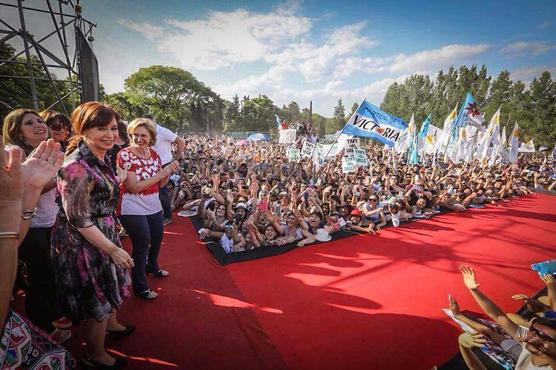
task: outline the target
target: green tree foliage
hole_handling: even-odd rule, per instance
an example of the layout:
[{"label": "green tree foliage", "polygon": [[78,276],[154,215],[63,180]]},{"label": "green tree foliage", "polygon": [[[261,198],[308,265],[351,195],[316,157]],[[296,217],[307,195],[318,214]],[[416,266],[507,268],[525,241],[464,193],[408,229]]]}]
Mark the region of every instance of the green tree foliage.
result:
[{"label": "green tree foliage", "polygon": [[276,121],[274,115],[276,111],[272,101],[266,95],[259,95],[258,97],[254,98],[245,97],[242,99],[241,126],[245,131],[268,131],[276,126]]},{"label": "green tree foliage", "polygon": [[355,104],[354,102],[351,108],[351,111],[349,115],[348,117],[347,115],[347,120],[349,120],[349,119],[357,109],[359,107],[359,103],[355,102]]},{"label": "green tree foliage", "polygon": [[225,102],[224,127],[224,131],[242,131],[243,127],[241,126],[240,115],[241,104],[240,103],[239,98],[236,93],[231,102]]},{"label": "green tree foliage", "polygon": [[516,121],[526,135],[521,139],[525,140],[535,137],[536,143],[553,145],[556,141],[556,83],[552,79],[550,73],[546,71],[532,81],[528,89],[522,81],[512,81],[510,73],[505,70],[501,71],[495,79],[488,75],[487,69],[484,65],[479,69],[474,65],[469,68],[463,65],[458,70],[452,66],[445,72],[441,70],[434,80],[422,75],[413,75],[402,83],[393,83],[388,89],[381,105],[382,109],[408,121],[414,112],[416,122],[421,123],[428,114],[432,113],[432,123],[441,128],[445,118],[456,105],[461,105],[468,90],[472,93],[480,110],[484,115],[487,122],[497,109],[501,106],[502,125],[507,126],[507,130],[511,130]]},{"label": "green tree foliage", "polygon": [[190,73],[179,68],[155,65],[143,68],[129,76],[125,81],[125,93],[130,103],[146,109],[156,117],[158,121],[170,128],[178,130],[190,129],[201,130],[222,126],[223,108],[223,103],[217,94],[200,82]]},{"label": "green tree foliage", "polygon": [[553,144],[556,142],[556,82],[552,80],[551,75],[548,71],[544,71],[539,78],[535,78],[531,83],[530,88],[530,94],[531,98],[530,105],[530,111],[532,114],[531,120],[523,127],[529,131],[538,143]]},{"label": "green tree foliage", "polygon": [[[52,85],[48,80],[49,75],[52,80],[58,80],[60,77],[52,73],[48,74],[42,67],[39,60],[36,56],[31,56],[32,68],[38,98],[39,111],[49,108],[70,114],[73,109],[79,102],[79,96],[75,93],[70,93],[70,85],[66,80],[52,81],[59,93],[60,97],[67,96],[64,100],[63,105],[58,104]],[[32,99],[30,79],[8,78],[2,78],[0,93],[0,119],[3,119],[12,110],[18,108],[34,108]],[[19,76],[28,77],[28,75],[25,56],[16,57],[13,63],[5,63],[0,66],[0,75],[7,76]],[[6,43],[0,43],[0,59],[6,60],[14,56],[15,50],[12,46]]]},{"label": "green tree foliage", "polygon": [[339,99],[337,105],[334,109],[334,113],[333,117],[335,121],[335,128],[337,129],[341,129],[344,127],[345,123],[345,109],[341,99]]},{"label": "green tree foliage", "polygon": [[134,105],[136,104],[131,103],[127,94],[123,92],[119,92],[117,93],[109,94],[104,97],[101,101],[110,105],[118,112],[123,120],[130,121],[136,118],[145,116],[145,115],[149,114],[149,110],[148,106]]},{"label": "green tree foliage", "polygon": [[295,122],[301,120],[301,113],[299,105],[295,101],[291,101],[288,105],[283,111],[284,115],[284,119],[288,122]]}]

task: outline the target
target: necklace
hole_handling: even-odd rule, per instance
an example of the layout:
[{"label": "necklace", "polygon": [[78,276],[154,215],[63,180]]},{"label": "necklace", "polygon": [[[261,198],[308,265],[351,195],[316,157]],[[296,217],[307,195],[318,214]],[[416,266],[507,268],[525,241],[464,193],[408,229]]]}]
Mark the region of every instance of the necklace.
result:
[{"label": "necklace", "polygon": [[131,147],[132,150],[135,155],[142,159],[146,159],[150,158],[150,152],[148,149],[148,148],[140,150],[138,147]]}]

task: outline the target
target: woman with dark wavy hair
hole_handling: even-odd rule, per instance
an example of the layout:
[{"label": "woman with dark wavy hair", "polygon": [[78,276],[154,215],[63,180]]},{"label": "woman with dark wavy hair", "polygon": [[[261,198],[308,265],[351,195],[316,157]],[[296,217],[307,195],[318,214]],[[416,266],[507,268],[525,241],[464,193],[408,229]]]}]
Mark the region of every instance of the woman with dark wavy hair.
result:
[{"label": "woman with dark wavy hair", "polygon": [[62,113],[51,110],[45,110],[40,112],[40,116],[44,121],[48,128],[50,135],[54,141],[58,142],[61,146],[64,151],[67,147],[69,138],[71,134],[72,128],[71,123],[68,117]]},{"label": "woman with dark wavy hair", "polygon": [[127,359],[107,354],[104,346],[105,336],[107,331],[117,338],[130,334],[134,328],[120,324],[116,318],[116,311],[130,294],[130,277],[128,269],[134,266],[133,260],[122,247],[116,230],[115,213],[118,197],[118,181],[107,154],[118,136],[117,113],[110,107],[97,102],[87,102],[76,108],[71,115],[74,134],[70,141],[66,154],[66,161],[59,173],[58,184],[60,210],[58,214],[52,240],[54,248],[53,255],[61,311],[75,322],[85,321],[84,339],[87,345],[83,365],[90,368],[119,369],[125,365]]}]

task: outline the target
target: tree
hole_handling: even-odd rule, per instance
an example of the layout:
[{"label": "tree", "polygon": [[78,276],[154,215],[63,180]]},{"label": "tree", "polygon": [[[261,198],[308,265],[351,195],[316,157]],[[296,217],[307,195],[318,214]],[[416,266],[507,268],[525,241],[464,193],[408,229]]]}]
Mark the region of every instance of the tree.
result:
[{"label": "tree", "polygon": [[349,119],[355,112],[359,106],[359,103],[355,102],[355,104],[354,102],[351,108],[351,111],[348,117],[346,117],[346,121],[349,120]]},{"label": "tree", "polygon": [[510,78],[510,73],[506,70],[502,70],[497,77],[492,83],[490,88],[490,92],[487,103],[484,107],[485,118],[488,119],[501,107],[501,113],[507,117],[510,109],[511,101],[511,91],[513,83]]},{"label": "tree", "polygon": [[131,103],[140,106],[145,107],[156,117],[158,121],[173,129],[198,128],[204,128],[209,123],[205,120],[209,116],[209,111],[221,105],[220,99],[215,93],[200,82],[190,73],[179,68],[154,65],[149,67],[143,68],[129,76],[125,81],[126,93]]},{"label": "tree", "polygon": [[[67,80],[59,80],[55,74],[49,73],[43,69],[37,56],[31,55],[32,71],[35,78],[35,84],[37,95],[39,110],[43,110],[48,108],[69,114],[79,103],[79,96],[75,93],[70,92],[70,86]],[[0,118],[2,118],[12,110],[18,108],[34,108],[32,97],[30,81],[28,79],[12,78],[3,77],[0,92]],[[0,66],[0,75],[5,76],[28,76],[25,57],[19,57],[14,60],[15,63],[5,63]],[[0,59],[5,60],[12,58],[15,53],[15,49],[10,45],[6,43],[0,43]],[[58,91],[60,97],[67,96],[63,101],[62,105],[58,103],[54,90],[52,84]],[[51,84],[48,80],[49,76],[53,80]]]},{"label": "tree", "polygon": [[285,107],[284,114],[285,115],[284,119],[288,122],[295,122],[301,120],[301,114],[299,106],[295,101],[293,101],[289,103],[287,107]]},{"label": "tree", "polygon": [[106,95],[102,101],[110,105],[118,112],[123,120],[130,121],[136,118],[145,116],[145,115],[149,114],[149,108],[146,106],[142,106],[131,103],[128,96],[123,92],[119,92],[107,95]]},{"label": "tree", "polygon": [[556,84],[552,80],[551,75],[548,71],[544,71],[539,78],[533,79],[530,86],[531,100],[530,107],[533,117],[531,124],[531,130],[535,137],[537,142],[541,144],[548,144],[553,145],[556,141]]},{"label": "tree", "polygon": [[243,106],[242,115],[242,122],[243,126],[246,131],[268,131],[275,126],[275,118],[274,116],[276,109],[272,101],[265,95],[259,95],[258,97],[251,99],[248,97],[244,97],[242,101]]},{"label": "tree", "polygon": [[232,102],[226,104],[224,119],[224,131],[242,131],[243,127],[241,126],[240,115],[240,111],[241,107],[238,95],[237,94],[233,97]]},{"label": "tree", "polygon": [[339,99],[337,105],[334,109],[334,114],[333,119],[334,117],[336,129],[341,129],[344,127],[345,123],[345,109],[344,107],[341,99]]}]

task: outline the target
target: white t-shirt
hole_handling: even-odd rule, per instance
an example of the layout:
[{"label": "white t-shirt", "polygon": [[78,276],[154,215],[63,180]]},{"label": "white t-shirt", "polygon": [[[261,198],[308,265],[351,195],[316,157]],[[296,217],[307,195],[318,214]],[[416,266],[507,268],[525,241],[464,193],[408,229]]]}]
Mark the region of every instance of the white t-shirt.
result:
[{"label": "white t-shirt", "polygon": [[[549,365],[539,366],[533,364],[532,360],[533,354],[526,349],[526,344],[522,342],[522,350],[516,363],[515,370],[548,370],[552,368]],[[516,336],[523,336],[527,333],[527,329],[519,326]]]},{"label": "white t-shirt", "polygon": [[157,134],[156,143],[153,148],[156,150],[160,157],[163,166],[171,162],[173,158],[172,153],[172,143],[177,139],[177,135],[170,130],[157,124]]}]

